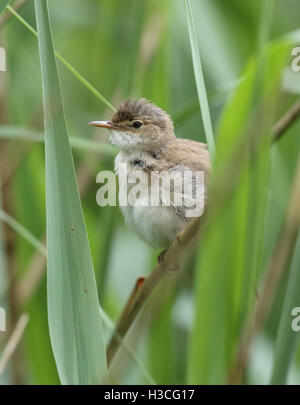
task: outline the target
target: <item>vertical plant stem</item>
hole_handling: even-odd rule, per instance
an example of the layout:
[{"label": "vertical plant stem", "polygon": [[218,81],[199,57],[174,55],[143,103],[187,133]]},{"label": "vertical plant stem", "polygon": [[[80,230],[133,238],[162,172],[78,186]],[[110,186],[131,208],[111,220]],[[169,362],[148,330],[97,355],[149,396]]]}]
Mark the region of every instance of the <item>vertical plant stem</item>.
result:
[{"label": "vertical plant stem", "polygon": [[213,161],[215,153],[215,145],[212,125],[207,95],[203,73],[199,49],[195,27],[193,19],[193,15],[190,0],[185,0],[185,5],[186,9],[188,26],[190,42],[192,53],[194,72],[196,83],[200,107],[206,138],[211,159]]},{"label": "vertical plant stem", "polygon": [[[95,87],[90,84],[89,81],[84,78],[66,59],[59,53],[55,50],[54,51],[56,56],[66,67],[85,87],[101,101],[113,111],[116,111],[115,107],[107,100],[106,99],[99,91],[95,89]],[[35,37],[39,37],[37,31],[20,16],[12,7],[8,6],[7,5],[7,10],[8,10],[28,29]]]},{"label": "vertical plant stem", "polygon": [[0,358],[0,376],[4,371],[9,361],[13,356],[22,337],[24,331],[26,327],[29,320],[29,318],[28,314],[24,314],[22,315],[21,315],[14,329],[8,342],[5,347],[3,352]]}]

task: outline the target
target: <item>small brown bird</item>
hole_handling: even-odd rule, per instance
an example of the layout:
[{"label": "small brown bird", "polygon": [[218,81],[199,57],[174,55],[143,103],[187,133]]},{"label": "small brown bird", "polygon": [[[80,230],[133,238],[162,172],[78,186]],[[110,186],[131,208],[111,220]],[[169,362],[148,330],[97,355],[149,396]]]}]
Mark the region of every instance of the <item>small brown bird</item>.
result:
[{"label": "small brown bird", "polygon": [[[88,124],[95,126],[110,129],[110,141],[121,150],[115,160],[115,170],[119,177],[119,198],[121,193],[129,193],[133,185],[127,181],[131,174],[143,174],[150,182],[141,184],[139,196],[135,195],[133,203],[121,207],[126,223],[138,233],[141,238],[153,247],[166,247],[186,225],[191,218],[202,214],[207,195],[208,174],[210,169],[210,160],[206,144],[186,139],[180,139],[175,136],[173,123],[169,115],[157,106],[143,98],[138,100],[134,100],[129,98],[121,104],[110,121],[93,121]],[[168,184],[162,180],[161,173],[170,174],[171,182]],[[154,193],[160,203],[151,204],[149,195]],[[198,206],[197,214],[188,214],[191,207]],[[170,199],[167,198],[167,191],[170,191]],[[146,199],[141,198],[141,194],[146,195]],[[203,172],[203,176],[195,175]],[[125,168],[127,173],[123,176]],[[203,201],[199,201],[203,195]],[[173,202],[177,197],[177,203]]]}]

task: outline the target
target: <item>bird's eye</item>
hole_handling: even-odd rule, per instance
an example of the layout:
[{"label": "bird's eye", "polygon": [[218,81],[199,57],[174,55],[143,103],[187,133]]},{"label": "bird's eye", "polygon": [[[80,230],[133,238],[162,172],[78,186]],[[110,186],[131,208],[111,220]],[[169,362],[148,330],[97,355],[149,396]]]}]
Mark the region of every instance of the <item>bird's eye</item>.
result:
[{"label": "bird's eye", "polygon": [[142,126],[142,122],[140,121],[135,121],[132,123],[132,127],[136,129],[138,129]]}]

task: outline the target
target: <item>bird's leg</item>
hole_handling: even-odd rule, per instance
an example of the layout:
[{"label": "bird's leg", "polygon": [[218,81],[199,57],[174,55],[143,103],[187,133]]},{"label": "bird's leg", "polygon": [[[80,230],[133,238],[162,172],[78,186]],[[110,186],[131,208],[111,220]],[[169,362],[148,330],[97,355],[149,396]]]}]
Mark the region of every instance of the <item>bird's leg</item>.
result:
[{"label": "bird's leg", "polygon": [[179,270],[180,268],[179,264],[174,262],[174,263],[171,264],[164,261],[164,257],[167,251],[167,249],[165,249],[159,254],[157,260],[158,260],[158,264],[163,266],[167,274],[171,274]]},{"label": "bird's leg", "polygon": [[[157,258],[158,264],[162,264],[163,262],[164,256],[167,250],[168,249],[164,249],[158,256]],[[181,232],[178,232],[176,236],[176,240],[179,245],[181,244],[180,237]]]}]

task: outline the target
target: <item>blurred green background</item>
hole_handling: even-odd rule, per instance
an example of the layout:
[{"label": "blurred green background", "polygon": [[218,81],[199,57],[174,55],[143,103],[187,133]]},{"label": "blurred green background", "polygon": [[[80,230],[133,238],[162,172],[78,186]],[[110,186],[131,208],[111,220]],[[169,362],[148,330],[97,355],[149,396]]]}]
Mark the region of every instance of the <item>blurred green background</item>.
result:
[{"label": "blurred green background", "polygon": [[[243,328],[255,301],[255,291],[267,266],[283,221],[300,148],[299,121],[277,145],[263,147],[256,162],[249,166],[235,188],[231,199],[203,239],[196,258],[191,259],[182,273],[165,279],[151,297],[126,339],[157,384],[211,383],[226,383]],[[97,89],[115,106],[126,97],[146,97],[167,111],[175,122],[176,136],[205,141],[194,76],[184,2],[179,0],[50,0],[49,7],[55,48]],[[41,143],[33,142],[34,134],[43,132],[42,92],[37,40],[14,16],[0,22],[0,45],[6,49],[7,72],[0,72],[0,167],[2,208],[43,243],[46,228],[45,213],[44,149]],[[253,105],[246,97],[248,89],[255,87],[255,79],[248,76],[260,52],[260,34],[267,22],[261,18],[262,0],[245,1],[231,0],[191,0],[213,125],[219,146],[220,161],[253,120]],[[0,332],[0,351],[4,347],[20,315],[26,311],[30,317],[24,336],[0,380],[4,384],[59,384],[50,342],[47,322],[45,258],[18,233],[6,224],[1,224],[0,241],[0,305],[7,309],[7,333]],[[100,170],[113,168],[113,153],[74,148],[73,152],[81,197],[94,263],[101,305],[113,320],[117,319],[138,277],[148,275],[155,262],[158,253],[146,246],[132,231],[127,229],[117,207],[97,207],[96,202],[96,175]],[[276,88],[276,106],[267,105],[266,110],[274,123],[296,99],[300,89],[300,73],[292,74],[289,67],[292,47],[300,43],[299,23],[300,7],[298,0],[274,0],[268,37],[263,45],[268,72],[263,78],[262,92]],[[58,61],[67,125],[71,135],[103,143],[107,142],[107,131],[88,127],[87,121],[110,118],[113,113]],[[285,271],[268,317],[253,342],[243,383],[252,384],[269,384],[273,363],[275,345],[288,276]],[[111,383],[138,384],[150,383],[135,362],[121,349],[111,371]],[[294,355],[287,382],[299,384],[300,379],[300,354]],[[35,27],[33,1],[27,0],[18,11],[26,21]],[[104,326],[106,339],[111,332]]]}]

